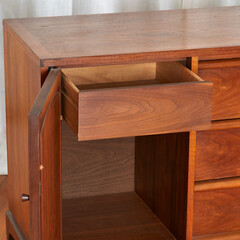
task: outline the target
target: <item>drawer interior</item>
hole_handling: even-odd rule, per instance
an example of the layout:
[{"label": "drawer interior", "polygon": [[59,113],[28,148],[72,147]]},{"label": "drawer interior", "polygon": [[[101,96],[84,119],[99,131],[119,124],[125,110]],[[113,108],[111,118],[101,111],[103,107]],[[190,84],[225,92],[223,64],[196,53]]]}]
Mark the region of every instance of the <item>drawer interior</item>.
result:
[{"label": "drawer interior", "polygon": [[62,69],[64,79],[73,83],[76,87],[76,91],[96,89],[113,88],[124,87],[159,84],[170,83],[190,82],[203,81],[192,74],[185,74],[191,72],[179,63],[173,62],[163,62],[159,63],[153,62],[155,63],[130,64],[122,65],[104,66],[66,69]]},{"label": "drawer interior", "polygon": [[164,133],[169,132],[180,132],[206,128],[210,127],[211,115],[212,83],[204,81],[180,63],[175,62],[149,63],[91,67],[67,69],[62,69],[62,105],[63,117],[81,141],[88,140],[135,136]]}]

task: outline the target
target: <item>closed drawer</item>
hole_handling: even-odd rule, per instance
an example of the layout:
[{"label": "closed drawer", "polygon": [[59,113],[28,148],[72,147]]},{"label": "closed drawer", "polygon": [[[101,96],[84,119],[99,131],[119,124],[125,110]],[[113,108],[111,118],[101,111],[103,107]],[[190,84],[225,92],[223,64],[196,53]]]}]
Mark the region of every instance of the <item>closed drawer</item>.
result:
[{"label": "closed drawer", "polygon": [[95,67],[72,69],[63,69],[62,86],[62,108],[64,118],[76,134],[78,134],[78,140],[85,140],[135,136],[171,132],[179,132],[200,129],[205,129],[210,127],[211,115],[212,83],[203,81],[196,75],[180,63],[174,62],[169,63],[151,63],[130,65]]},{"label": "closed drawer", "polygon": [[196,149],[195,180],[197,181],[215,179],[231,177],[240,176],[240,128],[232,128],[234,129],[215,130],[203,131],[197,132],[196,139]]},{"label": "closed drawer", "polygon": [[240,109],[239,105],[240,99],[240,60],[233,60],[205,61],[199,63],[199,76],[204,80],[213,82],[213,94],[212,115],[212,120],[214,120],[240,118]]},{"label": "closed drawer", "polygon": [[193,236],[197,236],[213,234],[240,231],[240,179],[234,179],[234,180],[205,183],[199,183],[195,186],[194,199],[193,229]]}]

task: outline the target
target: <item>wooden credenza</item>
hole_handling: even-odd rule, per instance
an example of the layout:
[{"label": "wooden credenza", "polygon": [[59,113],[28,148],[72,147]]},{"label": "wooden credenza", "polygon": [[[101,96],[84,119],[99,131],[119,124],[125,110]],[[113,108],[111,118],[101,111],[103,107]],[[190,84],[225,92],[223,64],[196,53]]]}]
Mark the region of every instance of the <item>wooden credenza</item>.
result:
[{"label": "wooden credenza", "polygon": [[9,210],[6,214],[8,239],[50,240],[55,239],[73,240],[78,239],[111,240],[222,239],[240,239],[240,56],[240,7],[225,7],[221,8],[198,9],[60,17],[4,20],[4,40],[8,165],[9,179],[8,186]]}]

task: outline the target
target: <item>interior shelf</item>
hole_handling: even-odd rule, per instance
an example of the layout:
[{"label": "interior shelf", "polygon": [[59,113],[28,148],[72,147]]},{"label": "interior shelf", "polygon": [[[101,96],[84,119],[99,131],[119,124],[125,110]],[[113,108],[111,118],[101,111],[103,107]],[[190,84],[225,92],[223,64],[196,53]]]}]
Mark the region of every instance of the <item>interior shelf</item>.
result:
[{"label": "interior shelf", "polygon": [[126,193],[121,193],[106,195],[69,199],[63,199],[63,240],[70,240],[81,239],[88,240],[107,240],[105,239],[117,240],[169,240],[174,238],[159,220],[144,203],[138,195],[134,192],[130,192]]}]

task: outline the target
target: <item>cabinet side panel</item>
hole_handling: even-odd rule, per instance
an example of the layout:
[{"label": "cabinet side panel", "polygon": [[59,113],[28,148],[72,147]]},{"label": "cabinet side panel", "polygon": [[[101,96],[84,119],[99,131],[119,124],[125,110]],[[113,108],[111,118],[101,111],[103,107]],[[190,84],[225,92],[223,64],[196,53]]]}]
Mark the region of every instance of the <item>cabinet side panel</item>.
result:
[{"label": "cabinet side panel", "polygon": [[29,237],[29,231],[30,227],[29,218],[29,202],[21,202],[21,194],[24,193],[29,194],[28,143],[28,113],[33,102],[40,88],[41,81],[40,78],[40,62],[21,41],[19,41],[18,37],[5,23],[4,28],[4,47],[5,71],[6,110],[7,136],[8,168],[8,186],[9,208],[27,240]]}]

